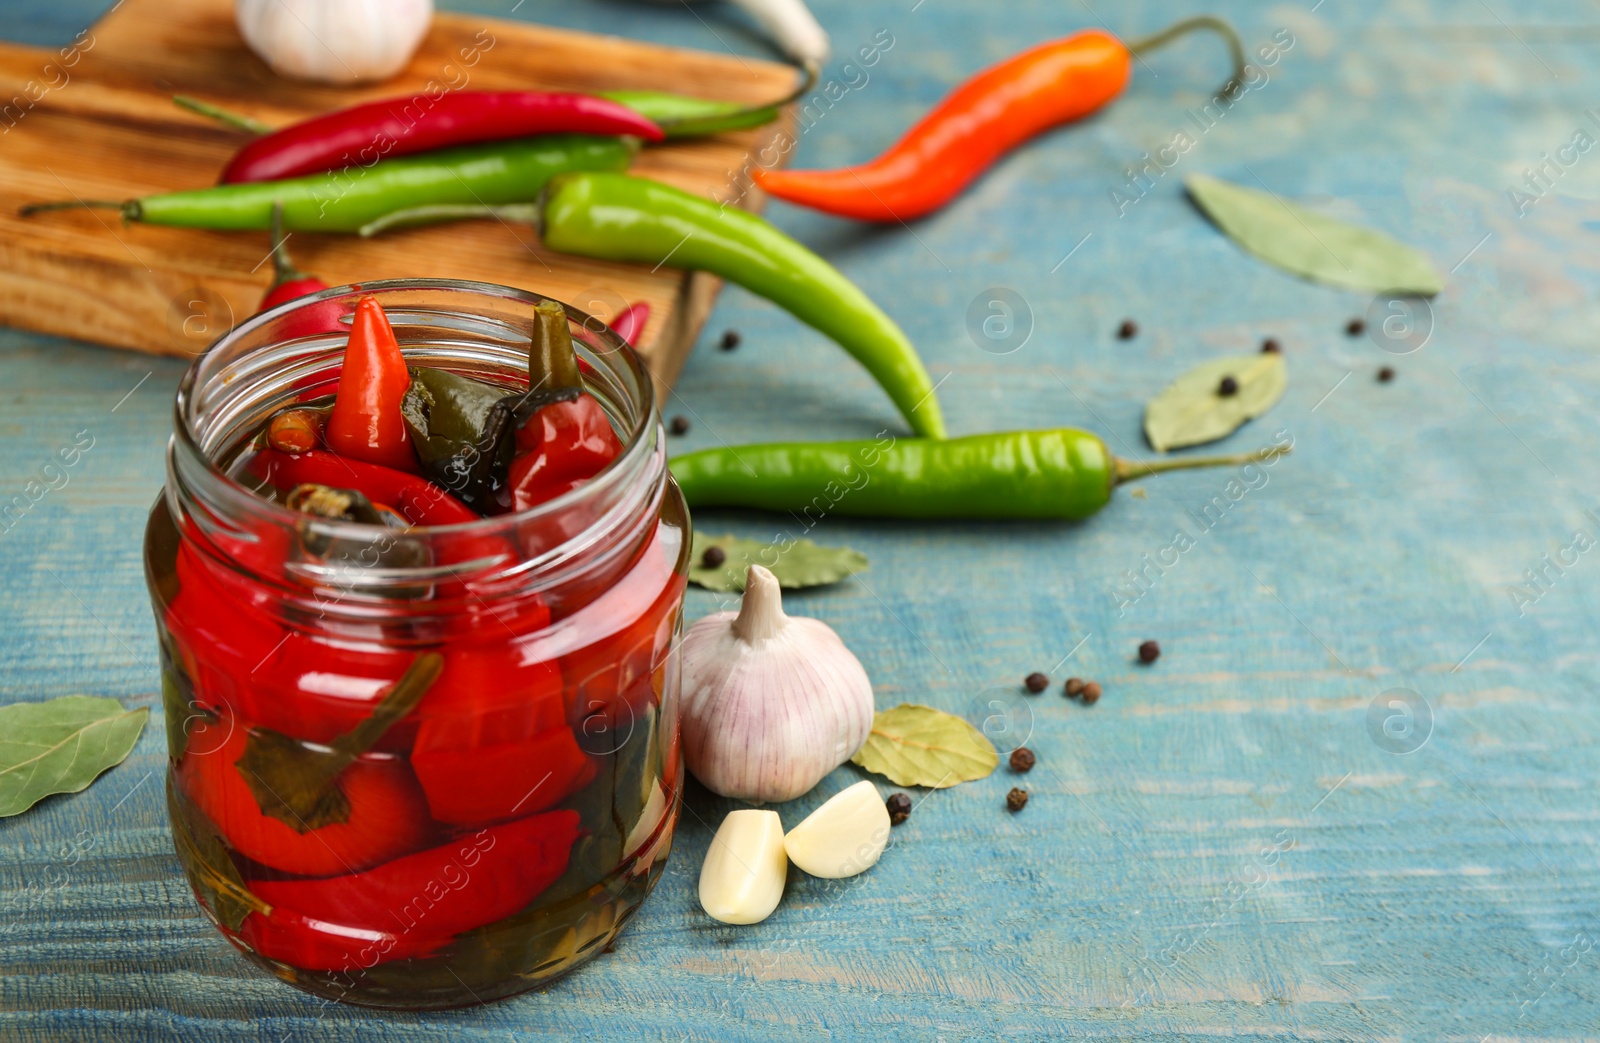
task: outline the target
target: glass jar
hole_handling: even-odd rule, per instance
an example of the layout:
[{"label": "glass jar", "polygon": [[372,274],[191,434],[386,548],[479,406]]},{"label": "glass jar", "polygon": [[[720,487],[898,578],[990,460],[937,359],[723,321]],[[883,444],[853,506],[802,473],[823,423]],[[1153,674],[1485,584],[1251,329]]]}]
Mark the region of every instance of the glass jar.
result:
[{"label": "glass jar", "polygon": [[288,404],[326,401],[336,388],[349,315],[362,295],[378,298],[411,364],[446,369],[515,390],[527,389],[527,344],[539,295],[464,281],[389,281],[331,290],[250,319],[194,362],[178,390],[165,493],[151,512],[144,555],[160,643],[170,759],[168,797],[176,849],[204,913],[251,959],[306,991],[357,1004],[429,1010],[492,1000],[544,984],[603,950],[652,889],[668,854],[681,791],[675,648],[688,563],[687,511],[668,471],[651,381],[636,354],[599,321],[568,308],[588,390],[601,402],[625,446],[622,455],[586,485],[528,511],[454,525],[394,530],[295,513],[247,489],[229,468],[271,415]]}]

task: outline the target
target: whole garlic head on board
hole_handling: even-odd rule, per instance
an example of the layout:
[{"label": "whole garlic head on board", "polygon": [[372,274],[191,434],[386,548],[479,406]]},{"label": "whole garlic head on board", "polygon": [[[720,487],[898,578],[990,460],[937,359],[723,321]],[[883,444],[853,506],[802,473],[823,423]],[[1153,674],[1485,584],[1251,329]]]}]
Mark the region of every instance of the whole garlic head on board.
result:
[{"label": "whole garlic head on board", "polygon": [[290,78],[337,84],[349,84],[386,80],[404,69],[430,28],[433,16],[433,0],[235,0],[235,19],[246,44],[278,74]]}]

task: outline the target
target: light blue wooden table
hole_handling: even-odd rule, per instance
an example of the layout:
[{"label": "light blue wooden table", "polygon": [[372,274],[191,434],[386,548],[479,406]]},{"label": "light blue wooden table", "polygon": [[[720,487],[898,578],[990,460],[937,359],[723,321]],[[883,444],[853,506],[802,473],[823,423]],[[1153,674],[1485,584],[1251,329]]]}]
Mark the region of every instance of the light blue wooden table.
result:
[{"label": "light blue wooden table", "polygon": [[[1201,136],[1189,117],[1219,74],[1220,47],[1197,41],[1139,64],[1129,93],[1104,115],[1024,148],[949,210],[912,228],[866,229],[776,205],[773,218],[839,264],[901,321],[928,357],[954,431],[1071,424],[1102,432],[1119,453],[1142,456],[1141,402],[1191,362],[1280,338],[1293,376],[1285,401],[1225,444],[1246,451],[1288,431],[1296,448],[1205,528],[1194,517],[1228,485],[1225,472],[1167,476],[1080,526],[889,525],[826,519],[816,536],[866,551],[871,572],[791,604],[834,625],[867,665],[881,706],[916,700],[1026,733],[1039,758],[1023,814],[1005,813],[1009,773],[926,797],[878,867],[843,889],[800,877],[777,914],[757,928],[723,928],[699,913],[693,887],[711,829],[729,806],[695,789],[663,883],[614,952],[552,989],[478,1010],[420,1017],[326,1007],[251,968],[201,919],[175,862],[161,792],[165,737],[151,726],[128,761],[89,790],[0,823],[0,1039],[500,1040],[539,1036],[677,1040],[1264,1036],[1316,1039],[1576,1039],[1600,1032],[1600,747],[1600,553],[1569,551],[1577,531],[1600,539],[1597,317],[1600,152],[1585,153],[1520,217],[1507,191],[1582,129],[1600,139],[1600,16],[1579,0],[1232,2],[1215,4],[1257,48],[1282,31],[1294,44],[1224,120]],[[179,365],[8,330],[0,333],[0,500],[21,492],[58,447],[89,431],[95,447],[60,487],[0,532],[0,699],[23,701],[82,691],[153,704],[157,661],[138,554],[144,515],[158,487]],[[1099,20],[1131,36],[1194,12],[1178,0],[817,3],[842,55],[887,31],[894,45],[854,86],[800,142],[800,165],[832,165],[870,156],[967,72],[1037,41]],[[1424,348],[1399,356],[1342,330],[1368,299],[1297,282],[1242,256],[1183,202],[1178,178],[1191,170],[1265,184],[1415,241],[1450,275]],[[884,398],[833,348],[760,299],[728,291],[666,411],[696,418],[682,445],[869,434],[895,421]],[[744,54],[765,53],[730,8],[590,0],[486,0],[470,9]],[[0,36],[57,45],[94,20],[106,0],[5,0]],[[968,304],[994,286],[1028,302],[1032,336],[1009,355],[968,335]],[[1119,217],[1129,167],[1186,128],[1199,142]],[[1099,678],[1106,694],[1093,710],[1019,690],[1029,670]],[[696,519],[704,527],[772,537],[785,522],[739,515]],[[1195,546],[1127,586],[1184,529]],[[847,767],[787,817],[857,780]],[[1166,649],[1149,669],[1132,660],[1145,637]],[[1414,692],[1410,719],[1387,707],[1393,688]],[[711,343],[730,326],[746,343],[729,355]],[[1144,331],[1129,343],[1111,334],[1130,315]],[[695,591],[691,617],[717,604]]]}]

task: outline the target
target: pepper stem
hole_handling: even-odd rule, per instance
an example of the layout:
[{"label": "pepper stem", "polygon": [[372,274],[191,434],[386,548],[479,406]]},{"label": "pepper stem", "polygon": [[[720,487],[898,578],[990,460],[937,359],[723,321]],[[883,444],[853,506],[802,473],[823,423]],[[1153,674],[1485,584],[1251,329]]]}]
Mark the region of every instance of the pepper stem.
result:
[{"label": "pepper stem", "polygon": [[1216,16],[1202,15],[1180,21],[1156,33],[1127,43],[1130,54],[1139,55],[1157,49],[1172,41],[1195,31],[1210,31],[1221,37],[1228,47],[1233,64],[1233,76],[1215,92],[1215,97],[1222,101],[1231,101],[1242,89],[1246,65],[1246,60],[1241,40],[1230,24]]},{"label": "pepper stem", "polygon": [[302,280],[312,278],[308,274],[298,269],[293,265],[286,248],[287,235],[285,234],[283,222],[283,205],[281,200],[274,200],[269,224],[272,247],[271,255],[274,271],[273,290],[289,281]]},{"label": "pepper stem", "polygon": [[86,200],[76,199],[67,201],[53,201],[28,204],[18,209],[19,216],[28,217],[41,213],[75,209],[114,209],[119,211],[126,220],[137,220],[136,203],[110,200]]},{"label": "pepper stem", "polygon": [[530,339],[529,368],[530,389],[582,388],[583,382],[574,347],[567,315],[562,305],[552,300],[544,300],[536,307],[534,328]]},{"label": "pepper stem", "polygon": [[1151,461],[1136,461],[1113,457],[1113,484],[1121,484],[1135,479],[1165,472],[1203,468],[1236,466],[1251,463],[1269,463],[1290,452],[1290,447],[1279,446],[1251,453],[1229,455],[1167,459]]},{"label": "pepper stem", "polygon": [[265,123],[189,96],[180,94],[172,97],[173,104],[181,108],[209,118],[223,124],[252,134],[263,135],[273,132],[273,128]]},{"label": "pepper stem", "polygon": [[815,61],[806,61],[799,67],[803,75],[798,86],[787,95],[777,100],[717,114],[711,117],[695,116],[660,121],[656,124],[665,134],[675,130],[685,134],[684,128],[709,120],[719,122],[733,122],[745,117],[752,117],[770,110],[779,109],[794,102],[814,88],[821,70]]}]

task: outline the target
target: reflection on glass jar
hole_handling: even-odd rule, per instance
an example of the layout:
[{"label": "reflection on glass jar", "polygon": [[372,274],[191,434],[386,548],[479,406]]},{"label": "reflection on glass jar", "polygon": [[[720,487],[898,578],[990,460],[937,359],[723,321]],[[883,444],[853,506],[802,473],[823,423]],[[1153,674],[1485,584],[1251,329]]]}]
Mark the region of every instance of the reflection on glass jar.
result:
[{"label": "reflection on glass jar", "polygon": [[[567,972],[606,947],[650,891],[668,854],[681,792],[675,656],[687,564],[687,514],[668,473],[648,374],[610,332],[570,311],[588,389],[602,404],[625,447],[622,456],[587,485],[529,511],[451,526],[394,530],[297,514],[246,489],[256,432],[282,406],[326,403],[337,384],[342,334],[296,334],[294,306],[251,321],[219,342],[192,367],[180,388],[166,490],[146,529],[146,566],[160,640],[171,765],[167,788],[177,851],[202,907],[234,945],[287,981],[320,995],[355,1003],[421,1009],[466,1005],[520,992]],[[446,369],[514,390],[526,389],[526,338],[537,296],[482,284],[401,282],[366,285],[388,313],[410,364]],[[317,299],[352,308],[357,294],[331,291]]]}]

